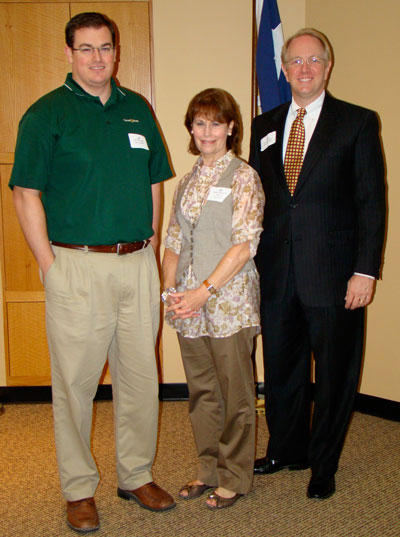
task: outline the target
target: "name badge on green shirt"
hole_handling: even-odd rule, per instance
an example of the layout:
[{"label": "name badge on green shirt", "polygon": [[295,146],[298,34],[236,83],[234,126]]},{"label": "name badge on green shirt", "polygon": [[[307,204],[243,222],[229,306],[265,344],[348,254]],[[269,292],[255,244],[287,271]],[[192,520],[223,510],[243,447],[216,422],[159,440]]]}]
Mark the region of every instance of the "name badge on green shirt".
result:
[{"label": "name badge on green shirt", "polygon": [[129,140],[131,148],[142,149],[149,150],[149,148],[145,137],[142,135],[134,133],[128,133]]}]

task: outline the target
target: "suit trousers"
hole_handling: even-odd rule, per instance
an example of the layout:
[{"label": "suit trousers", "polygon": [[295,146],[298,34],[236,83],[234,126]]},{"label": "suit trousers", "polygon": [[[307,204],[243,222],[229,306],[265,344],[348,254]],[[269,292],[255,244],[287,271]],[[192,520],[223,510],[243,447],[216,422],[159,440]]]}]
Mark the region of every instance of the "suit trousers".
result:
[{"label": "suit trousers", "polygon": [[[359,381],[363,349],[364,325],[364,309],[346,310],[344,306],[310,307],[302,303],[298,298],[293,270],[291,266],[286,293],[281,304],[264,301],[261,293],[261,318],[263,342],[266,400],[266,417],[270,436],[267,452],[269,458],[290,462],[309,460],[313,475],[321,477],[333,476],[336,472]],[[314,408],[311,421],[311,352],[315,361],[315,375]]]},{"label": "suit trousers", "polygon": [[92,406],[98,383],[108,356],[109,366],[112,379],[118,486],[124,489],[135,489],[152,480],[151,469],[155,453],[158,421],[158,381],[155,354],[155,344],[159,323],[159,278],[153,247],[125,255],[81,251],[53,246],[56,257],[45,278],[47,335],[51,359],[53,405],[56,451],[62,490],[65,499],[71,501],[93,496],[99,481],[99,473],[91,452]]},{"label": "suit trousers", "polygon": [[251,490],[253,478],[253,469],[255,449],[255,401],[252,353],[256,329],[252,327],[243,329],[231,336],[224,338],[213,338],[209,337],[189,338],[178,335],[189,391],[189,413],[200,464],[198,479],[211,486],[219,486],[241,494],[247,494]]}]

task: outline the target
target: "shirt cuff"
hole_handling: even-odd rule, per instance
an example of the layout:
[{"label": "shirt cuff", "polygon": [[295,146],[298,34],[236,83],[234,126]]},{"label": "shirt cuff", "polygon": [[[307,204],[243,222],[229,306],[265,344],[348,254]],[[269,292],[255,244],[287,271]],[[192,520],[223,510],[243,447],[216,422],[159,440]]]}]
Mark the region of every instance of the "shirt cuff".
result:
[{"label": "shirt cuff", "polygon": [[353,274],[363,276],[373,280],[377,279],[376,278],[370,275],[360,273],[356,272]]}]

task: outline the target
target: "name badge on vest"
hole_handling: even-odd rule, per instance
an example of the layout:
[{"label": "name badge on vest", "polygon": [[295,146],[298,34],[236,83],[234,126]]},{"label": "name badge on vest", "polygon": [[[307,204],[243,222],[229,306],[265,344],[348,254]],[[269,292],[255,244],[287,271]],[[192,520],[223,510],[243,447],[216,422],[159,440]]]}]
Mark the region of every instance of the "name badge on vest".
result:
[{"label": "name badge on vest", "polygon": [[214,201],[222,203],[227,197],[231,192],[231,188],[219,187],[211,187],[207,200]]}]

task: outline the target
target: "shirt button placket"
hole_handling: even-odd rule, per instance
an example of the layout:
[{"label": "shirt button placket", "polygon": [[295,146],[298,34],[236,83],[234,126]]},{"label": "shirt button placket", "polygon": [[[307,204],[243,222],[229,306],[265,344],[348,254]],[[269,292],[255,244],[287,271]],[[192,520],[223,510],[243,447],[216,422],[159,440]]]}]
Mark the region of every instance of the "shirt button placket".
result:
[{"label": "shirt button placket", "polygon": [[193,263],[193,226],[190,231],[190,265],[194,264]]}]

